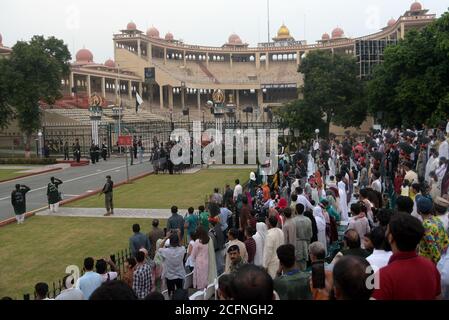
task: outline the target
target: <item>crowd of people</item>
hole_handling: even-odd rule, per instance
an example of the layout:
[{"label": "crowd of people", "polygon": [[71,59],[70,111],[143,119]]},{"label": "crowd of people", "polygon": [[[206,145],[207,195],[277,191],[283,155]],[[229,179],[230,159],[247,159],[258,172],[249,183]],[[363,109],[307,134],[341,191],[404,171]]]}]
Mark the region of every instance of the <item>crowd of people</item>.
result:
[{"label": "crowd of people", "polygon": [[[285,153],[279,160],[279,169],[274,175],[266,176],[261,165],[243,184],[237,179],[233,188],[228,184],[222,193],[217,187],[206,205],[180,213],[174,205],[164,231],[155,219],[149,235],[141,234],[139,225],[134,225],[130,245],[131,256],[127,259],[125,274],[118,274],[114,265],[109,259],[86,258],[84,265],[86,273],[75,283],[68,283],[67,287],[75,296],[87,299],[106,299],[121,298],[158,300],[163,292],[172,299],[188,299],[189,295],[185,283],[191,275],[193,289],[201,291],[216,282],[218,299],[302,300],[359,299],[400,300],[449,298],[448,214],[449,198],[448,141],[443,130],[406,131],[386,130],[371,133],[362,140],[346,135],[341,141],[332,136],[329,140],[315,141],[309,150],[301,149],[292,154]],[[37,295],[43,297],[38,291],[45,285],[36,288]]]}]

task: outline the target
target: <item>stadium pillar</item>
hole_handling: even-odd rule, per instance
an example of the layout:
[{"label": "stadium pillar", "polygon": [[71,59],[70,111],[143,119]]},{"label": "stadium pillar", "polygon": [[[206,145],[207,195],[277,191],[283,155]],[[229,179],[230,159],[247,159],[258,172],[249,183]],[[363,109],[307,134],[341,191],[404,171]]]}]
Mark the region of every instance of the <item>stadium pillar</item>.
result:
[{"label": "stadium pillar", "polygon": [[401,39],[404,39],[405,35],[405,28],[404,23],[401,23],[400,28],[401,35]]},{"label": "stadium pillar", "polygon": [[257,97],[258,105],[261,110],[263,110],[262,106],[263,102],[263,93],[261,89],[258,89],[257,92]]},{"label": "stadium pillar", "polygon": [[164,93],[163,86],[161,85],[159,86],[160,92],[160,109],[162,110],[164,106]]},{"label": "stadium pillar", "polygon": [[119,102],[119,96],[120,92],[119,81],[116,77],[115,82],[115,90],[117,105]]},{"label": "stadium pillar", "polygon": [[102,93],[102,97],[106,99],[106,82],[105,77],[102,77],[101,79]]},{"label": "stadium pillar", "polygon": [[184,67],[186,66],[186,52],[184,49],[183,53]]},{"label": "stadium pillar", "polygon": [[75,85],[74,80],[74,76],[73,72],[70,72],[69,82],[70,90],[70,96],[74,96],[74,91]]},{"label": "stadium pillar", "polygon": [[200,89],[197,89],[197,103],[198,109],[200,112],[201,108],[201,98]]},{"label": "stadium pillar", "polygon": [[255,57],[256,69],[260,69],[260,53],[256,53]]},{"label": "stadium pillar", "polygon": [[88,97],[91,97],[91,76],[89,75],[87,75],[87,89]]},{"label": "stadium pillar", "polygon": [[208,68],[209,64],[209,53],[206,53],[206,65]]},{"label": "stadium pillar", "polygon": [[301,55],[300,51],[298,51],[296,52],[297,56],[296,58],[297,62],[297,65],[300,65],[301,61]]},{"label": "stadium pillar", "polygon": [[168,102],[169,108],[173,109],[173,87],[171,86],[167,86],[168,94]]},{"label": "stadium pillar", "polygon": [[240,108],[240,101],[239,96],[240,98],[239,91],[240,90],[236,90],[235,92],[236,100],[236,105],[239,110]]},{"label": "stadium pillar", "polygon": [[139,38],[137,41],[137,46],[138,56],[140,59],[141,55],[141,41]]},{"label": "stadium pillar", "polygon": [[167,60],[167,50],[168,49],[164,48],[164,66],[166,64]]},{"label": "stadium pillar", "polygon": [[233,66],[233,61],[232,58],[233,60],[233,56],[231,53],[230,56],[230,66],[232,70]]},{"label": "stadium pillar", "polygon": [[147,43],[147,54],[148,60],[151,64],[152,62],[152,47],[150,43]]},{"label": "stadium pillar", "polygon": [[266,70],[270,69],[269,68],[269,64],[270,56],[268,51],[266,54]]},{"label": "stadium pillar", "polygon": [[131,103],[132,99],[132,83],[130,79],[128,82],[128,91],[130,103]]}]

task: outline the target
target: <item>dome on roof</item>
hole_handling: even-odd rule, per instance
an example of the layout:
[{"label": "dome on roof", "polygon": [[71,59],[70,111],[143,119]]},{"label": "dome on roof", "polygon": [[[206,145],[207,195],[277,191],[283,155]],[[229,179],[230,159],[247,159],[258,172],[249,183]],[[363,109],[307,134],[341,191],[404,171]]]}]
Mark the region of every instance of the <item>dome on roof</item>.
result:
[{"label": "dome on roof", "polygon": [[93,62],[93,55],[90,50],[84,48],[80,50],[79,50],[76,55],[76,61],[79,62]]},{"label": "dome on roof", "polygon": [[336,28],[332,31],[332,39],[342,38],[344,35],[344,30],[338,27]]},{"label": "dome on roof", "polygon": [[290,37],[290,33],[289,29],[284,25],[286,24],[283,24],[278,31],[278,34],[277,35],[279,38],[284,37]]},{"label": "dome on roof", "polygon": [[322,36],[322,38],[321,38],[323,41],[330,40],[330,35],[328,33],[324,33]]},{"label": "dome on roof", "polygon": [[410,11],[417,12],[415,11],[420,11],[422,10],[422,6],[421,3],[417,2],[415,2],[411,5],[410,10]]},{"label": "dome on roof", "polygon": [[234,33],[235,34],[230,35],[228,39],[228,43],[232,45],[239,45],[243,44],[242,40],[241,39],[238,35]]},{"label": "dome on roof", "polygon": [[127,25],[127,29],[128,31],[132,31],[137,30],[137,27],[135,23],[133,22],[129,22]]},{"label": "dome on roof", "polygon": [[111,59],[109,59],[103,64],[107,67],[111,68],[115,68],[116,66],[115,62]]},{"label": "dome on roof", "polygon": [[173,34],[169,32],[169,34],[168,32],[165,36],[165,40],[168,41],[173,41],[174,39],[174,38]]},{"label": "dome on roof", "polygon": [[394,26],[396,24],[396,20],[392,18],[392,20],[391,18],[388,22],[388,27]]},{"label": "dome on roof", "polygon": [[147,30],[147,36],[153,38],[160,38],[160,34],[158,30],[158,29],[154,28],[156,27],[152,27]]}]

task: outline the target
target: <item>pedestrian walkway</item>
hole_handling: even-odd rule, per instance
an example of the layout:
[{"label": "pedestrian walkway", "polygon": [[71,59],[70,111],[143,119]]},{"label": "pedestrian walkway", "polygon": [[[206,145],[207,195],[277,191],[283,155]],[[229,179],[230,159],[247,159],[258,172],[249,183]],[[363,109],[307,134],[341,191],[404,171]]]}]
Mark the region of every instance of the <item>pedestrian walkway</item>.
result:
[{"label": "pedestrian walkway", "polygon": [[[171,209],[114,209],[114,215],[107,218],[131,218],[154,219],[168,219],[171,215]],[[103,217],[106,212],[105,208],[70,208],[60,207],[58,213],[51,213],[47,210],[42,211],[36,214],[38,216],[47,216],[70,217],[89,217],[94,218],[99,217]],[[178,211],[182,216],[188,209],[182,210],[182,209]]]},{"label": "pedestrian walkway", "polygon": [[65,169],[70,167],[70,165],[66,164],[55,164],[53,165],[38,166],[16,165],[2,165],[1,164],[0,169],[9,170],[17,170],[21,173],[28,174],[37,174],[43,172],[48,172],[49,170],[60,169]]}]

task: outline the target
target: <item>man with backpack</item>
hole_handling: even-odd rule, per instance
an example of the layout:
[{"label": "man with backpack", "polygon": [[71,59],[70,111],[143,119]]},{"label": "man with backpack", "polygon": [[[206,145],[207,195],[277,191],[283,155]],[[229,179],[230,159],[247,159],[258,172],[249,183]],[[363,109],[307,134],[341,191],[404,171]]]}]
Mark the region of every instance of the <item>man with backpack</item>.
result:
[{"label": "man with backpack", "polygon": [[49,206],[50,212],[54,213],[58,212],[59,204],[61,200],[61,196],[58,188],[63,182],[59,179],[57,179],[53,177],[51,177],[51,182],[48,184],[47,189],[47,195]]},{"label": "man with backpack", "polygon": [[26,208],[26,196],[25,198],[26,193],[30,191],[31,190],[28,186],[17,184],[16,183],[15,189],[11,194],[11,202],[14,209],[17,222],[17,224],[22,224],[24,223]]}]

